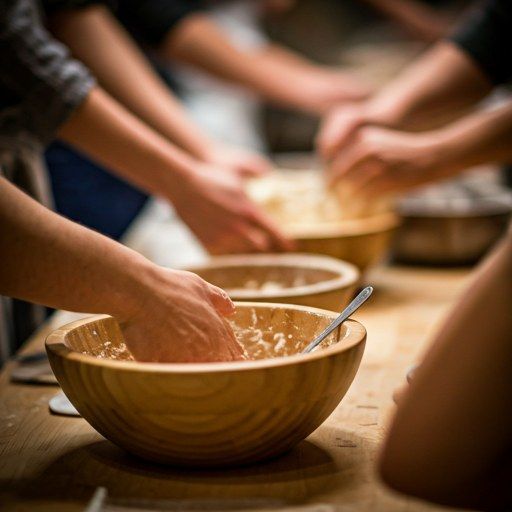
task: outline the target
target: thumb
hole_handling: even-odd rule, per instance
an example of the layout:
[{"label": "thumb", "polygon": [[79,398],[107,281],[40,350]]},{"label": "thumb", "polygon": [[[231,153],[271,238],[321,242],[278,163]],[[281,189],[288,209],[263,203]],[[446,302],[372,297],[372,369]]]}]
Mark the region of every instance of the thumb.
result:
[{"label": "thumb", "polygon": [[217,312],[223,316],[228,316],[232,315],[235,311],[235,305],[224,290],[208,283],[208,291],[210,300]]}]

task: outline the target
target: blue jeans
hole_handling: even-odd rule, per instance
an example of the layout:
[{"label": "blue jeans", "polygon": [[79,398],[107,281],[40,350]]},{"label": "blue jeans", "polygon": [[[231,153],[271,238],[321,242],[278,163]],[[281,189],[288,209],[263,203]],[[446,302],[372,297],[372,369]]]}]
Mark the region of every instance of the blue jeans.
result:
[{"label": "blue jeans", "polygon": [[48,148],[45,155],[57,212],[72,220],[117,240],[121,237],[131,223],[141,210],[149,196],[117,177],[64,143],[54,142]]}]

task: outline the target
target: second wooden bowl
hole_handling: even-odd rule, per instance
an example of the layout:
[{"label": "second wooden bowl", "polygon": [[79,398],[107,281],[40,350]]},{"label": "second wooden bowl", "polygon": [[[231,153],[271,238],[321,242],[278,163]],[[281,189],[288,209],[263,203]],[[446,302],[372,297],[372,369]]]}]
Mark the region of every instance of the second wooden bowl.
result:
[{"label": "second wooden bowl", "polygon": [[385,257],[391,245],[392,236],[399,223],[399,217],[391,210],[391,205],[384,201],[379,201],[369,204],[354,200],[349,197],[342,199],[342,191],[334,192],[326,188],[320,172],[309,170],[286,170],[282,169],[270,176],[251,181],[247,186],[247,192],[254,201],[259,204],[284,232],[289,237],[295,241],[299,252],[327,255],[354,264],[362,272]]},{"label": "second wooden bowl", "polygon": [[281,454],[308,436],[332,413],[347,391],[356,374],[363,353],[366,336],[365,327],[354,321],[348,321],[332,335],[324,347],[306,355],[299,353],[336,315],[328,311],[298,306],[252,303],[239,303],[233,322],[238,337],[257,357],[282,356],[252,361],[198,364],[160,364],[113,360],[113,354],[120,353],[125,355],[123,335],[118,324],[111,316],[97,316],[75,322],[55,331],[47,338],[46,346],[52,368],[65,393],[82,416],[102,435],[127,451],[149,460],[177,465],[196,466],[221,466],[251,463]]},{"label": "second wooden bowl", "polygon": [[344,221],[337,226],[327,225],[319,226],[317,230],[309,232],[298,232],[290,234],[296,242],[299,251],[326,255],[352,263],[363,273],[369,268],[385,258],[390,249],[395,231],[401,222],[394,213],[383,213],[368,217]]},{"label": "second wooden bowl", "polygon": [[214,257],[203,265],[187,268],[207,281],[225,290],[234,301],[249,301],[287,303],[302,305],[337,311],[346,306],[352,297],[360,277],[359,271],[354,265],[329,257],[307,254],[274,254],[270,255],[242,255]]}]

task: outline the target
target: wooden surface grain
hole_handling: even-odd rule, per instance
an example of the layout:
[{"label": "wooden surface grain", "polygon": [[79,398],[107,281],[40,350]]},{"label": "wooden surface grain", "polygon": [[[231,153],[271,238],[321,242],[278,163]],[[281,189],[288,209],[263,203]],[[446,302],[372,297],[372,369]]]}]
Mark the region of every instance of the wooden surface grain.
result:
[{"label": "wooden surface grain", "polygon": [[[406,369],[419,358],[437,325],[462,291],[469,274],[467,270],[427,269],[390,267],[375,270],[370,279],[376,290],[374,298],[356,316],[368,329],[368,341],[360,370],[343,402],[321,427],[289,453],[270,462],[236,469],[219,471],[187,471],[144,462],[126,454],[96,433],[83,419],[53,416],[48,412],[48,400],[58,391],[57,387],[10,384],[9,379],[12,363],[6,366],[0,376],[0,511],[82,511],[98,485],[107,487],[109,495],[106,510],[296,510],[323,512],[336,511],[421,512],[441,509],[393,495],[379,484],[374,473],[374,464],[385,427],[394,408],[391,398],[393,390],[403,382]],[[26,350],[41,349],[45,337],[52,328],[49,324],[33,337]],[[53,321],[53,326],[64,322],[62,315]]]}]

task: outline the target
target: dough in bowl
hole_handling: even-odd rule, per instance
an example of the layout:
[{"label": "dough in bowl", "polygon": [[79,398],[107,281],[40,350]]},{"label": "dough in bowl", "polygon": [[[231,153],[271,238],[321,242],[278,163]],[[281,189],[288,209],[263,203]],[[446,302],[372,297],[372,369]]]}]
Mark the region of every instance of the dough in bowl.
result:
[{"label": "dough in bowl", "polygon": [[370,203],[355,198],[342,182],[333,188],[328,188],[321,171],[308,170],[298,171],[281,170],[270,176],[253,180],[248,185],[248,194],[256,202],[287,232],[297,232],[303,229],[308,231],[320,224],[336,224],[341,221],[362,218],[389,211],[391,207],[389,200],[381,200]]}]

